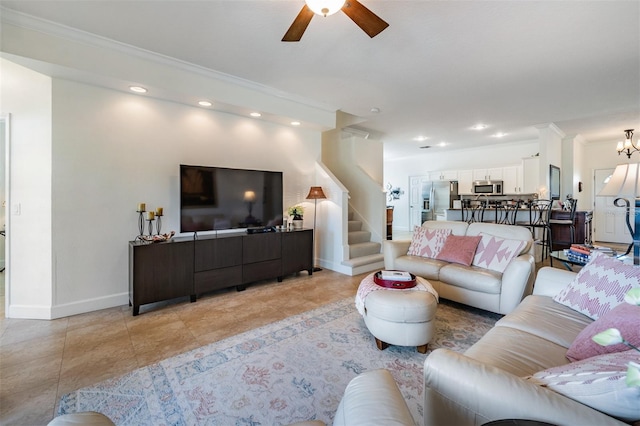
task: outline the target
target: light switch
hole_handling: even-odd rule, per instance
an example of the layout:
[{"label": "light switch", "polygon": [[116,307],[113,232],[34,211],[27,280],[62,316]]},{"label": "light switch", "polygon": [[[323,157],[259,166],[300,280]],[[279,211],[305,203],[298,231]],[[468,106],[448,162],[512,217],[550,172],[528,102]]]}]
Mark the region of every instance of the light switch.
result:
[{"label": "light switch", "polygon": [[13,214],[17,216],[21,214],[21,204],[19,203],[17,203],[13,205]]}]

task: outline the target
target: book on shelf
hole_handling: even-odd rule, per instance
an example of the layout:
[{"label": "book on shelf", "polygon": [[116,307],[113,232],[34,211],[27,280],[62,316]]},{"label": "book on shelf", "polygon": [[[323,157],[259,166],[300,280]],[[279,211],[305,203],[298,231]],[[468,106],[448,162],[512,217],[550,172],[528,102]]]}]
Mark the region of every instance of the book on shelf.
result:
[{"label": "book on shelf", "polygon": [[406,281],[410,281],[413,279],[409,272],[402,271],[386,270],[382,270],[380,273],[382,279],[387,280]]}]

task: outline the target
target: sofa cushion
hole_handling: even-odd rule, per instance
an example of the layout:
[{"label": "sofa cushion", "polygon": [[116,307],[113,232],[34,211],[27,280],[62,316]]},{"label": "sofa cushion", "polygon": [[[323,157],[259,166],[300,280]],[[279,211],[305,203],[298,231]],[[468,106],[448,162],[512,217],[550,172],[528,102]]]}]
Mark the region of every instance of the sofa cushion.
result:
[{"label": "sofa cushion", "polygon": [[505,239],[480,232],[481,240],[476,250],[472,263],[473,265],[493,270],[499,272],[503,272],[513,258],[520,254],[527,244],[527,242],[518,240]]},{"label": "sofa cushion", "polygon": [[599,345],[591,338],[597,334],[610,328],[615,328],[619,330],[624,339],[636,347],[640,347],[640,307],[626,303],[622,303],[592,323],[580,332],[567,351],[567,358],[572,361],[577,361],[591,357],[607,353],[627,351],[629,347],[622,343],[606,346]]},{"label": "sofa cushion", "polygon": [[502,274],[491,270],[474,266],[465,266],[460,264],[453,263],[446,264],[439,270],[439,280],[448,284],[474,291],[492,294],[500,294],[502,286]]},{"label": "sofa cushion", "polygon": [[481,239],[481,236],[462,236],[450,235],[446,240],[442,249],[435,259],[462,264],[467,266],[471,265],[477,247]]},{"label": "sofa cushion", "polygon": [[548,340],[565,348],[569,347],[583,329],[593,322],[590,318],[572,309],[553,301],[552,297],[531,295],[525,298],[515,309],[496,323],[496,327],[509,327],[521,330]]},{"label": "sofa cushion", "polygon": [[580,271],[569,285],[553,298],[554,300],[588,316],[593,319],[597,319],[624,301],[624,296],[631,288],[640,287],[640,267],[626,264],[616,259],[601,253],[594,253],[591,260]]},{"label": "sofa cushion", "polygon": [[452,232],[452,230],[447,228],[443,229],[430,229],[418,226],[416,226],[413,233],[411,243],[408,250],[407,255],[426,257],[435,259],[440,252],[447,238]]},{"label": "sofa cushion", "polygon": [[542,338],[520,330],[507,327],[494,327],[464,353],[467,356],[488,365],[496,367],[520,377],[527,376],[544,369],[569,363],[565,357],[566,348]]},{"label": "sofa cushion", "polygon": [[399,257],[394,260],[394,268],[397,270],[409,271],[415,275],[422,277],[428,280],[438,280],[440,269],[449,263],[442,261],[424,257],[404,255]]},{"label": "sofa cushion", "polygon": [[630,361],[638,362],[638,352],[631,350],[601,355],[565,365],[548,369],[534,374],[529,380],[553,390],[574,400],[582,403],[607,414],[628,421],[635,421],[640,420],[640,387],[634,386],[627,386],[625,382],[627,366]]}]

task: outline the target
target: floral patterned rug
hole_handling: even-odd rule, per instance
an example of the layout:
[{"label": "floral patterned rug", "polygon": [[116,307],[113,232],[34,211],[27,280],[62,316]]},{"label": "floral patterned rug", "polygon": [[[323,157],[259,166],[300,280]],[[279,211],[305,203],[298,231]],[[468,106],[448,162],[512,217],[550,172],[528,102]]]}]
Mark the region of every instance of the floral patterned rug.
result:
[{"label": "floral patterned rug", "polygon": [[[357,313],[352,297],[344,300],[211,344],[133,371],[121,377],[80,389],[62,397],[57,414],[91,410],[104,413],[118,425],[283,425],[302,420],[318,419],[331,424],[345,387],[352,378],[367,370],[382,368],[390,370],[407,402],[416,423],[422,424],[423,363],[427,355],[418,353],[415,348],[391,346],[383,351],[379,351],[361,316]],[[436,313],[436,334],[428,349],[444,347],[463,352],[489,330],[501,316],[442,300]]]}]

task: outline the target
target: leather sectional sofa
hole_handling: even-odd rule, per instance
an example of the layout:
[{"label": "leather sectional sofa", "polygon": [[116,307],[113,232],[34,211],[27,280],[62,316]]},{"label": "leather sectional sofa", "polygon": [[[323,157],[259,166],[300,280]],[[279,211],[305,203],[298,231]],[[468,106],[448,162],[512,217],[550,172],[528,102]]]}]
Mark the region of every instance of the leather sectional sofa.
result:
[{"label": "leather sectional sofa", "polygon": [[385,269],[406,271],[427,279],[438,293],[440,297],[500,314],[506,314],[512,311],[526,295],[531,294],[535,272],[534,246],[531,232],[525,227],[487,223],[468,223],[457,221],[425,221],[421,227],[432,230],[441,229],[452,229],[451,235],[464,236],[475,236],[486,234],[505,239],[527,241],[519,256],[513,258],[502,273],[473,265],[468,266],[427,257],[416,256],[407,254],[411,241],[386,240],[383,246]]}]

